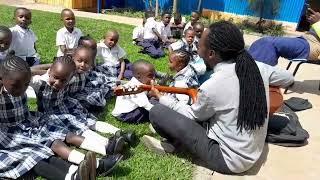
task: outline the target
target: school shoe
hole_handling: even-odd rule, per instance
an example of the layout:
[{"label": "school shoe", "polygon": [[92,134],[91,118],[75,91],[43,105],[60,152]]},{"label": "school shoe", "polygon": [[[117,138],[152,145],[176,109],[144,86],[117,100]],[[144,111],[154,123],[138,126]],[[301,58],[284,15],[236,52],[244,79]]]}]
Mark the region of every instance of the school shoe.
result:
[{"label": "school shoe", "polygon": [[161,141],[155,138],[150,136],[145,135],[142,137],[142,141],[143,143],[149,150],[161,155],[163,155],[169,153],[173,153],[175,151],[175,147],[171,144],[167,142]]},{"label": "school shoe", "polygon": [[88,162],[85,160],[81,161],[81,162],[78,167],[78,171],[77,169],[76,173],[73,174],[71,178],[73,180],[90,180],[89,177],[89,171]]},{"label": "school shoe", "polygon": [[126,142],[130,145],[133,145],[136,141],[137,138],[135,132],[131,131],[127,131],[127,132],[120,130],[119,130],[115,133],[115,137],[123,137]]},{"label": "school shoe", "polygon": [[107,143],[106,150],[106,154],[112,155],[113,154],[118,154],[122,153],[125,145],[125,141],[124,137],[120,136],[121,137],[112,136],[114,137],[109,138],[108,145]]},{"label": "school shoe", "polygon": [[89,170],[89,179],[92,180],[96,180],[96,175],[97,163],[96,154],[94,152],[88,151],[86,154],[84,159],[87,161]]},{"label": "school shoe", "polygon": [[105,156],[99,160],[99,165],[97,169],[97,174],[100,176],[105,176],[111,172],[117,165],[122,159],[124,155],[118,154],[115,155],[109,155]]}]

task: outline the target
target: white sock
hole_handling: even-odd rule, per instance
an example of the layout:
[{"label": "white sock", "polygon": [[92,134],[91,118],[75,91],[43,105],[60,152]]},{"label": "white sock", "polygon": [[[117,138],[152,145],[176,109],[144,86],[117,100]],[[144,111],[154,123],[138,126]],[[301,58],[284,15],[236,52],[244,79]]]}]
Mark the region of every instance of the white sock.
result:
[{"label": "white sock", "polygon": [[71,165],[69,168],[68,172],[65,177],[65,180],[71,180],[72,175],[75,173],[76,173],[76,172],[78,168],[79,167],[75,165]]},{"label": "white sock", "polygon": [[99,121],[98,120],[94,126],[93,125],[94,130],[95,130],[102,133],[114,134],[118,131],[120,130],[120,129],[112,125],[105,122]]},{"label": "white sock", "polygon": [[83,132],[82,136],[86,139],[89,139],[97,143],[102,144],[105,146],[108,144],[109,139],[103,136],[102,136],[95,132],[91,130],[85,130],[87,131]]},{"label": "white sock", "polygon": [[84,154],[76,150],[72,150],[70,154],[69,153],[68,161],[75,164],[79,165],[81,161],[83,161],[85,156]]},{"label": "white sock", "polygon": [[102,142],[97,141],[91,137],[87,138],[85,138],[83,142],[80,146],[80,148],[91,151],[95,152],[102,155],[106,155],[106,144],[100,143]]}]

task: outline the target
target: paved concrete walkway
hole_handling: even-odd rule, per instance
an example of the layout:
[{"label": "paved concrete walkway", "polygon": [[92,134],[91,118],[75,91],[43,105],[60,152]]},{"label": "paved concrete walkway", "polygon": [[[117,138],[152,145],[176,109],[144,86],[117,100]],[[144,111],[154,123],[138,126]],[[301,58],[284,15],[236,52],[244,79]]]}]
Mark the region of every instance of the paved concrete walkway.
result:
[{"label": "paved concrete walkway", "polygon": [[[111,15],[93,13],[74,10],[75,16],[78,17],[84,17],[89,18],[102,20],[106,20],[119,23],[132,25],[135,26],[142,24],[142,19],[140,18],[133,18],[121,16]],[[4,4],[6,5],[19,7],[22,6],[28,8],[28,9],[45,11],[49,12],[60,13],[63,8],[64,10],[64,7],[60,6],[56,6],[38,3],[36,3],[32,0],[0,0],[0,4]]]},{"label": "paved concrete walkway", "polygon": [[[309,144],[303,147],[295,148],[288,148],[266,144],[265,147],[265,151],[257,165],[244,174],[237,176],[228,176],[213,172],[200,166],[195,166],[194,179],[200,180],[215,179],[213,180],[238,179],[242,180],[253,179],[269,180],[296,179],[319,179],[320,175],[320,165],[317,163],[320,162],[320,117],[320,91],[318,91],[320,66],[310,65],[302,65],[296,77],[296,82],[290,94],[284,96],[285,100],[291,97],[299,97],[307,99],[313,104],[313,108],[308,110],[297,113],[302,125],[310,134]],[[133,25],[141,24],[142,19],[136,18],[131,18],[101,14],[75,11],[76,16],[89,18],[106,20],[121,23]],[[13,6],[23,6],[30,9],[41,10],[58,13],[64,8],[60,7],[34,3],[29,0],[0,0],[0,4],[5,4]],[[260,37],[253,35],[245,35],[246,44],[249,45]],[[288,63],[288,60],[281,59],[279,65],[280,67],[285,68]],[[298,33],[291,33],[292,36],[300,34]]]}]

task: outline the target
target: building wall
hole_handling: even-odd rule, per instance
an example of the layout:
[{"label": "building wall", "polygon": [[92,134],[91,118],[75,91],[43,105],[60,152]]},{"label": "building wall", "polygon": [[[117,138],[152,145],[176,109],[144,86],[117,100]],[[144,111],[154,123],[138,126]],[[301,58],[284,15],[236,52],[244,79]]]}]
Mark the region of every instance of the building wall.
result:
[{"label": "building wall", "polygon": [[[306,0],[280,0],[280,5],[279,14],[274,17],[271,12],[270,8],[270,4],[272,0],[265,0],[265,6],[266,11],[264,13],[264,18],[290,22],[295,23],[299,23],[304,4]],[[208,9],[242,15],[248,15],[252,16],[256,14],[247,7],[249,7],[248,0],[203,0],[203,8]],[[198,2],[198,0],[179,0],[179,12],[186,14],[190,14],[192,10],[196,10]],[[149,6],[142,1],[144,0],[126,0],[126,6],[132,7],[136,9],[143,10]],[[171,10],[172,8],[173,0],[159,0],[159,5],[161,10]],[[153,4],[155,4],[155,0],[153,0]]]}]

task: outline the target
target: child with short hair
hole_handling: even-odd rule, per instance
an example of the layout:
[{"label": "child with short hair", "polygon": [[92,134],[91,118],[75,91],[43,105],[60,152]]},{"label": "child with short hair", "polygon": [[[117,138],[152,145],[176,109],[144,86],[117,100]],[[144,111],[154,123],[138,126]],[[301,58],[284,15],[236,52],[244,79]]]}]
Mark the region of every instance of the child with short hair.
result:
[{"label": "child with short hair", "polygon": [[184,38],[183,38],[175,43],[171,44],[169,48],[169,52],[171,53],[177,50],[182,50],[187,51],[190,55],[191,53],[192,57],[189,63],[196,71],[197,75],[199,76],[204,74],[206,70],[206,66],[202,58],[200,58],[197,51],[198,49],[197,44],[195,40],[195,31],[192,29],[187,29],[185,33],[184,34]]},{"label": "child with short hair", "polygon": [[107,67],[113,75],[114,76],[118,77],[118,81],[124,79],[122,78],[131,79],[132,75],[132,65],[129,61],[129,60],[125,59],[126,53],[119,45],[118,42],[119,38],[119,34],[117,31],[113,30],[112,31],[108,31],[105,36],[103,41],[97,44],[97,60],[103,59],[103,66]]},{"label": "child with short hair", "polygon": [[8,50],[12,41],[12,34],[9,28],[8,28],[4,26],[0,26],[0,61],[4,59],[7,55],[8,54]]},{"label": "child with short hair", "polygon": [[76,27],[75,26],[76,22],[74,12],[70,9],[63,9],[61,12],[61,21],[63,21],[64,25],[65,26],[57,31],[56,40],[56,46],[58,46],[57,58],[64,55],[67,54],[72,54],[73,49],[77,48],[78,42],[78,41],[83,34],[82,34],[81,30]]},{"label": "child with short hair", "polygon": [[144,26],[146,22],[146,20],[147,19],[143,18],[143,22],[142,25],[140,25],[134,28],[132,35],[133,44],[141,46],[140,45],[142,44],[139,44],[143,41],[144,33]]},{"label": "child with short hair", "polygon": [[161,41],[161,36],[157,30],[158,24],[155,20],[155,17],[154,12],[150,11],[146,11],[148,12],[145,12],[145,16],[146,22],[144,28],[144,35],[143,39],[144,39],[141,45],[144,48],[142,52],[147,54],[153,58],[158,58],[166,56],[161,45],[162,39]]},{"label": "child with short hair", "polygon": [[[25,91],[31,78],[31,73],[29,65],[22,59],[13,55],[8,55],[5,60],[0,63],[0,110],[2,115],[0,118],[1,128],[1,145],[0,157],[2,160],[0,177],[14,178],[15,179],[21,176],[35,166],[43,170],[50,171],[45,167],[37,164],[53,155],[53,151],[62,158],[67,159],[73,154],[82,155],[73,150],[73,152],[61,141],[65,139],[71,143],[71,139],[65,136],[68,132],[53,115],[37,113],[31,114],[28,109]],[[56,177],[66,176],[69,171],[74,174],[77,168],[63,173],[64,172],[59,172],[52,168],[50,172],[55,173]],[[73,158],[78,165],[85,159],[83,154],[82,158]],[[109,163],[110,164],[112,160],[102,160],[98,162],[102,165]],[[99,167],[105,172],[109,170],[109,168],[105,168]],[[88,166],[81,165],[80,168],[88,168]],[[88,162],[91,164],[90,168],[94,167],[92,162]],[[52,177],[52,173],[47,175]],[[52,122],[57,120],[57,122]]]},{"label": "child with short hair", "polygon": [[203,23],[199,22],[196,22],[193,26],[193,30],[194,30],[196,34],[195,39],[195,41],[197,45],[198,46],[200,38],[201,38],[202,34],[203,33],[205,28],[204,27]]},{"label": "child with short hair", "polygon": [[[146,91],[132,96],[125,97],[127,96],[118,96],[116,100],[115,106],[112,112],[112,115],[121,121],[129,123],[133,123],[136,124],[144,122],[149,121],[149,111],[153,105],[149,102]],[[129,86],[129,87],[144,84],[151,84],[151,81],[155,79],[155,70],[154,65],[144,60],[138,60],[133,63],[133,73],[134,77],[130,81],[124,85],[124,87]]]},{"label": "child with short hair", "polygon": [[193,11],[191,14],[191,21],[187,23],[184,29],[184,33],[187,29],[193,29],[193,25],[197,22],[199,21],[200,17],[200,13],[196,11]]},{"label": "child with short hair", "polygon": [[12,33],[12,40],[10,48],[11,51],[12,49],[15,53],[15,55],[21,58],[26,61],[29,65],[30,66],[36,65],[40,63],[40,58],[38,54],[37,55],[36,44],[37,38],[35,34],[29,27],[31,23],[31,12],[28,8],[19,7],[15,9],[14,13],[16,24],[15,26],[10,28],[10,29]]},{"label": "child with short hair", "polygon": [[177,39],[181,39],[182,37],[183,31],[186,24],[185,17],[182,17],[180,13],[178,12],[173,15],[173,18],[171,18],[170,25],[173,38]]},{"label": "child with short hair", "polygon": [[[34,76],[30,84],[30,86],[36,91],[38,108],[39,112],[45,112],[48,114],[52,114],[61,121],[55,120],[61,123],[71,132],[82,136],[81,140],[75,141],[77,142],[82,141],[82,143],[75,144],[82,148],[94,151],[103,155],[116,153],[120,153],[123,149],[124,143],[124,139],[122,136],[116,137],[115,136],[108,139],[90,130],[96,123],[96,118],[84,108],[81,105],[76,99],[69,97],[68,92],[68,84],[76,69],[75,65],[71,57],[68,56],[58,57],[52,65],[47,74],[40,76]],[[100,144],[92,144],[90,140],[94,139]]]},{"label": "child with short hair", "polygon": [[[91,51],[93,50],[83,47],[78,47],[75,51],[73,58],[77,69],[75,74],[73,78],[70,82],[70,89],[69,94],[80,102],[88,111],[93,113],[100,112],[105,108],[106,103],[106,99],[109,98],[111,92],[113,87],[112,87],[114,79],[108,77],[102,73],[95,71],[95,68],[93,67],[94,61],[94,55]],[[105,122],[97,121],[91,129],[104,133],[113,134],[117,136],[123,136],[126,142],[133,144],[135,140],[135,132],[125,132],[114,126]]]},{"label": "child with short hair", "polygon": [[[192,54],[184,50],[180,49],[172,52],[169,57],[169,64],[168,64],[171,71],[176,72],[175,76],[173,78],[173,82],[169,85],[173,87],[190,88],[197,88],[200,86],[198,80],[197,74],[194,68],[189,63],[192,58]],[[180,103],[187,104],[191,104],[191,99],[188,95],[178,94],[169,94],[168,96],[174,97],[174,99]]]},{"label": "child with short hair", "polygon": [[170,22],[171,18],[171,14],[168,12],[163,12],[161,16],[161,22],[159,22],[157,26],[157,30],[161,37],[162,38],[158,40],[161,40],[163,47],[169,47],[167,46],[176,41],[172,38],[172,36]]}]

